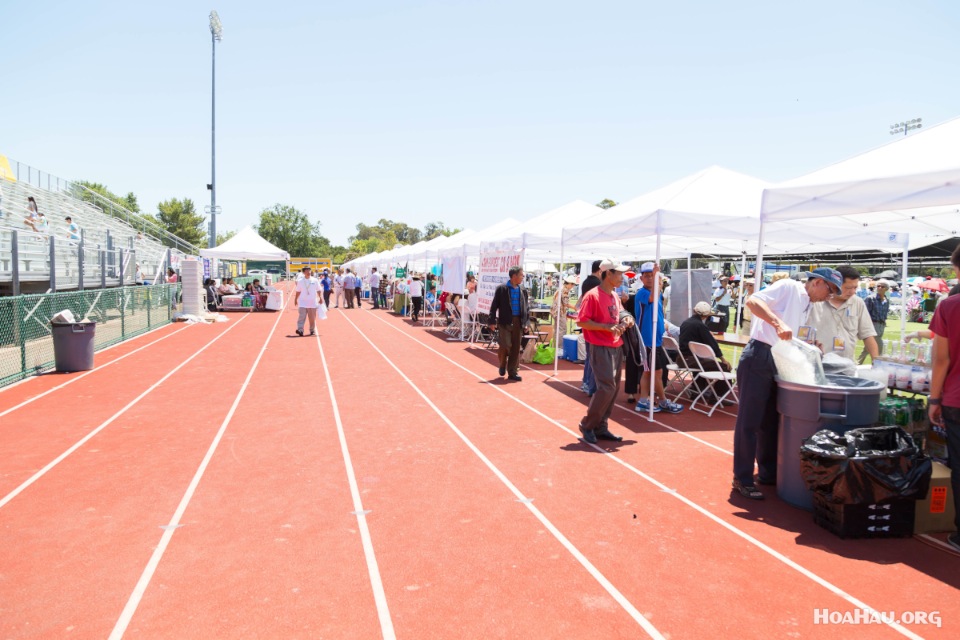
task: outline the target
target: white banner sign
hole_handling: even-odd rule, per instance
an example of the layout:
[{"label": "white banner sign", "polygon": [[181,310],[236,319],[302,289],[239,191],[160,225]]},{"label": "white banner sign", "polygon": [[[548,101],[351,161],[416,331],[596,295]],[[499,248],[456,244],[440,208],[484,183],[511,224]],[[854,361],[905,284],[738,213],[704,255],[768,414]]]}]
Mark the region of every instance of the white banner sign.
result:
[{"label": "white banner sign", "polygon": [[447,257],[445,256],[442,261],[442,272],[443,276],[442,291],[452,294],[463,294],[466,276],[463,256],[457,256]]},{"label": "white banner sign", "polygon": [[478,313],[489,313],[494,293],[498,285],[505,283],[509,280],[509,269],[514,266],[523,266],[523,250],[518,251],[499,251],[482,254],[477,292],[478,298]]}]

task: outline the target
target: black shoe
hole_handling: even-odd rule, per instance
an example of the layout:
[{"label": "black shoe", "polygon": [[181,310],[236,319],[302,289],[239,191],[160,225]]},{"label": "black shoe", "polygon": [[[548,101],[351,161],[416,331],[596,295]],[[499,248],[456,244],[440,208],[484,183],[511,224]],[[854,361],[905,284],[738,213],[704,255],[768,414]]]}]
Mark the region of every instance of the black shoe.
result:
[{"label": "black shoe", "polygon": [[315,335],[315,331],[310,331],[309,336],[313,336]]},{"label": "black shoe", "polygon": [[506,373],[506,367],[501,366],[498,370],[500,376],[504,376]]},{"label": "black shoe", "polygon": [[508,380],[515,381],[522,381],[522,377],[520,375],[516,374],[512,374],[508,376]]},{"label": "black shoe", "polygon": [[733,490],[740,494],[742,497],[754,500],[762,500],[766,497],[753,485],[746,485],[734,479],[733,486]]},{"label": "black shoe", "polygon": [[583,441],[592,444],[597,444],[597,438],[594,430],[585,430],[581,428],[581,432],[583,435]]},{"label": "black shoe", "polygon": [[755,483],[758,484],[768,486],[775,486],[777,483],[776,478],[769,479],[763,478],[758,475],[754,477]]},{"label": "black shoe", "polygon": [[297,335],[302,337],[304,334],[302,329],[297,329],[296,332]]},{"label": "black shoe", "polygon": [[597,430],[595,436],[599,439],[620,442],[624,439],[623,438],[614,434],[607,429]]}]

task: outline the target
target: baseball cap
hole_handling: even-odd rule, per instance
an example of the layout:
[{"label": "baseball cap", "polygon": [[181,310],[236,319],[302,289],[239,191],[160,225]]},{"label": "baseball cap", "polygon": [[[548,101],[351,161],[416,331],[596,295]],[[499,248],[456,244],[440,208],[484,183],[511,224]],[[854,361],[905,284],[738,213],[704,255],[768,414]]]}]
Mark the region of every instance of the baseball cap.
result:
[{"label": "baseball cap", "polygon": [[575,284],[578,282],[577,281],[576,277],[571,275],[571,276],[564,277],[563,282],[569,284]]},{"label": "baseball cap", "polygon": [[602,272],[612,270],[620,272],[625,272],[629,270],[629,267],[626,265],[616,263],[610,259],[604,259],[600,264],[600,271]]},{"label": "baseball cap", "polygon": [[654,262],[646,262],[641,265],[640,272],[641,274],[646,273],[651,273],[654,269]]},{"label": "baseball cap", "polygon": [[836,270],[826,267],[822,267],[806,273],[807,278],[818,278],[824,280],[834,289],[834,293],[839,293],[842,287],[843,279],[840,273]]},{"label": "baseball cap", "polygon": [[698,315],[703,316],[719,315],[714,313],[710,304],[704,301],[701,301],[696,304],[694,308],[694,312]]}]

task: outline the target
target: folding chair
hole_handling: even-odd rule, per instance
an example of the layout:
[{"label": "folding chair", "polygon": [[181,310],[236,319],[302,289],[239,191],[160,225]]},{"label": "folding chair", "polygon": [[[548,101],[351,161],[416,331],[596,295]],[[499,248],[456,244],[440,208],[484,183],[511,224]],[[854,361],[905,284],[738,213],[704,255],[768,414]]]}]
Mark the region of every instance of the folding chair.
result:
[{"label": "folding chair", "polygon": [[[718,360],[711,347],[705,344],[696,342],[689,342],[689,348],[700,370],[694,379],[707,381],[707,386],[701,390],[692,403],[690,408],[710,416],[719,408],[727,397],[732,395],[733,402],[740,403],[735,389],[736,383],[736,372],[726,372],[721,370]],[[706,395],[710,391],[716,401],[708,411],[698,408],[697,404],[702,398],[704,406],[709,406]],[[721,396],[717,394],[714,388],[716,383],[721,381],[728,382],[728,391]],[[714,362],[717,370],[704,370],[703,362]]]},{"label": "folding chair", "polygon": [[445,333],[453,337],[459,338],[459,335],[461,331],[462,319],[459,311],[453,303],[447,301],[446,305],[446,309],[452,319],[445,329]]},{"label": "folding chair", "polygon": [[668,363],[666,369],[673,374],[673,382],[677,382],[680,388],[672,398],[675,403],[684,393],[690,389],[697,372],[685,364],[676,363],[670,354],[672,352],[679,353],[680,349],[676,339],[671,336],[664,335],[662,339],[662,347],[667,357]]}]

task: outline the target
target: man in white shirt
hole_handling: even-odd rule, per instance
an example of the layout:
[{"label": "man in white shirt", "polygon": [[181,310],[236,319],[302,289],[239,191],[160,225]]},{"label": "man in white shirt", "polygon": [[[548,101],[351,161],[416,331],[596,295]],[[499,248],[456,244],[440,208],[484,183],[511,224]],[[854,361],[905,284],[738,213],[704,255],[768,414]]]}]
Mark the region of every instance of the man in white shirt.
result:
[{"label": "man in white shirt", "polygon": [[864,300],[857,295],[861,274],[851,266],[842,266],[837,269],[843,279],[841,294],[813,305],[808,320],[810,326],[816,329],[816,339],[823,344],[824,353],[832,352],[849,359],[854,359],[857,340],[864,340],[864,353],[868,353],[872,359],[880,356],[875,336],[877,335]]},{"label": "man in white shirt", "polygon": [[310,267],[303,267],[303,278],[298,280],[296,284],[294,304],[298,307],[297,335],[303,336],[305,321],[309,319],[310,336],[315,335],[317,310],[319,305],[318,298],[320,291],[320,282],[312,276]]},{"label": "man in white shirt", "polygon": [[796,333],[809,328],[806,324],[812,303],[823,301],[840,292],[843,279],[838,271],[828,268],[819,268],[807,274],[806,284],[786,278],[750,296],[746,303],[752,314],[751,339],[742,353],[737,370],[737,380],[740,402],[734,434],[733,489],[743,497],[760,501],[764,496],[756,487],[753,473],[755,461],[759,470],[758,483],[775,485],[777,474],[778,427],[776,368],[770,349],[779,340],[791,340]]},{"label": "man in white shirt", "polygon": [[348,309],[353,308],[355,292],[355,277],[349,268],[347,269],[342,281],[344,293],[346,300],[346,308]]},{"label": "man in white shirt", "polygon": [[337,269],[333,279],[334,294],[335,308],[339,308],[340,303],[343,301],[344,294],[343,277],[340,269]]},{"label": "man in white shirt", "polygon": [[729,312],[732,300],[729,287],[729,279],[726,277],[720,277],[720,286],[714,292],[713,302],[720,316],[719,322],[723,332],[727,331],[729,324]]},{"label": "man in white shirt", "polygon": [[372,301],[373,301],[373,309],[380,309],[379,300],[379,291],[380,277],[375,266],[371,268],[371,273],[368,277],[368,283],[370,288]]},{"label": "man in white shirt", "polygon": [[421,312],[423,304],[423,285],[419,275],[414,275],[410,282],[409,294],[413,305],[412,314],[412,318],[413,322],[418,322],[420,312]]}]

